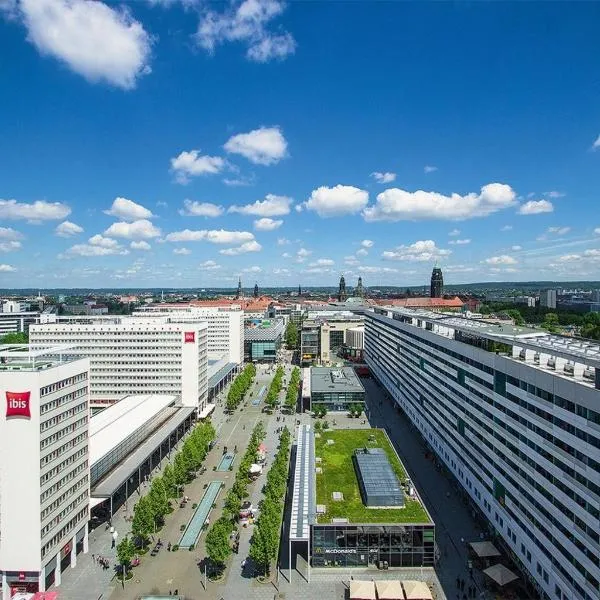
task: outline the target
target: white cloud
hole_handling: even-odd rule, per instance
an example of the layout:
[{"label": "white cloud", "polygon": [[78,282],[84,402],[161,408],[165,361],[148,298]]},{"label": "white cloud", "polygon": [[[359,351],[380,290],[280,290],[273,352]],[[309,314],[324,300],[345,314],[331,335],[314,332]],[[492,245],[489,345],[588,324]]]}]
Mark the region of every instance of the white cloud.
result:
[{"label": "white cloud", "polygon": [[302,247],[296,253],[296,258],[295,262],[300,263],[305,262],[306,258],[312,254],[312,251],[306,249]]},{"label": "white cloud", "polygon": [[385,273],[397,273],[398,271],[397,269],[388,267],[368,266],[359,266],[357,270],[362,273],[374,274]]},{"label": "white cloud", "polygon": [[134,250],[138,250],[147,251],[151,250],[151,246],[148,242],[141,240],[143,241],[132,241],[130,244],[130,248]]},{"label": "white cloud", "polygon": [[350,214],[354,214],[366,207],[369,197],[368,192],[352,186],[338,185],[331,187],[322,186],[312,191],[310,198],[304,204],[307,209],[315,211],[320,217],[330,217]]},{"label": "white cloud", "polygon": [[219,252],[224,255],[234,256],[237,255],[252,252],[258,252],[263,248],[256,240],[252,240],[244,243],[237,247],[220,250]]},{"label": "white cloud", "polygon": [[360,243],[363,248],[369,248],[373,247],[374,243],[372,240],[364,239],[366,240],[362,240],[361,243]]},{"label": "white cloud", "polygon": [[161,230],[148,220],[142,219],[130,223],[126,222],[115,222],[103,233],[108,236],[132,239],[149,239],[157,237],[161,235]]},{"label": "white cloud", "polygon": [[221,268],[221,265],[217,264],[214,260],[208,260],[201,263],[200,262],[199,269],[204,270],[217,270]]},{"label": "white cloud", "polygon": [[475,271],[475,268],[471,266],[467,265],[460,264],[458,265],[448,265],[444,267],[444,272],[454,272],[459,273],[470,272]]},{"label": "white cloud", "polygon": [[505,225],[499,230],[503,232],[509,231],[513,229],[513,226],[511,225]]},{"label": "white cloud", "polygon": [[597,235],[600,235],[600,227],[594,229],[594,233]]},{"label": "white cloud", "polygon": [[364,220],[371,221],[386,220],[390,221],[428,219],[460,220],[490,215],[514,204],[516,195],[510,186],[498,183],[492,183],[482,187],[479,194],[471,193],[464,196],[454,193],[450,197],[436,192],[428,192],[420,190],[411,192],[396,188],[391,188],[379,194],[375,205],[366,208],[363,212]]},{"label": "white cloud", "polygon": [[67,238],[81,233],[85,230],[82,227],[72,222],[67,220],[59,224],[55,229],[55,233],[57,236]]},{"label": "white cloud", "polygon": [[456,228],[452,230],[447,234],[450,236],[455,236],[453,237],[460,235],[461,231],[458,229]]},{"label": "white cloud", "polygon": [[599,135],[594,142],[592,146],[593,151],[594,150],[598,150],[596,149],[600,148],[600,135]]},{"label": "white cloud", "polygon": [[523,215],[530,215],[553,212],[554,208],[552,203],[547,200],[542,200],[536,201],[530,200],[523,204],[519,207],[518,214]]},{"label": "white cloud", "polygon": [[22,245],[21,241],[13,240],[0,240],[0,252],[6,253],[14,251],[21,249]]},{"label": "white cloud", "polygon": [[225,143],[224,148],[228,153],[238,154],[243,156],[253,163],[263,165],[271,165],[276,163],[287,156],[287,142],[281,130],[278,126],[270,127],[263,126],[258,129],[253,130],[247,133],[238,134],[233,136]]},{"label": "white cloud", "polygon": [[258,200],[251,204],[240,206],[234,205],[229,208],[228,212],[233,213],[239,213],[247,215],[254,215],[264,217],[282,216],[290,213],[290,207],[292,202],[291,198],[284,196],[279,196],[272,194],[267,194],[264,200],[260,201]]},{"label": "white cloud", "polygon": [[247,268],[243,269],[243,272],[250,273],[258,273],[262,272],[262,268],[258,266],[254,266]]},{"label": "white cloud", "polygon": [[291,258],[291,257],[290,253],[286,252],[285,252],[281,255],[283,259],[284,258]]},{"label": "white cloud", "polygon": [[44,201],[36,201],[32,203],[22,203],[10,198],[10,200],[0,200],[0,219],[17,220],[26,220],[35,223],[50,220],[56,220],[63,219],[71,213],[71,209],[65,204],[56,202],[52,203]]},{"label": "white cloud", "polygon": [[254,228],[259,231],[272,231],[278,228],[283,224],[283,220],[276,220],[269,218],[265,217],[254,221]]},{"label": "white cloud", "polygon": [[569,254],[565,255],[559,256],[557,260],[560,262],[574,262],[578,261],[582,259],[582,256],[578,254]]},{"label": "white cloud", "polygon": [[224,207],[212,203],[192,201],[187,198],[184,202],[184,208],[179,210],[179,214],[183,216],[193,216],[212,217],[210,218],[218,217],[224,214]]},{"label": "white cloud", "polygon": [[356,255],[359,256],[363,257],[368,255],[368,250],[365,248],[359,248],[361,249],[357,250]]},{"label": "white cloud", "polygon": [[266,29],[269,22],[280,15],[286,6],[279,0],[245,0],[240,3],[233,4],[221,13],[211,10],[205,12],[200,21],[195,37],[199,46],[212,53],[218,45],[227,42],[241,42],[247,46],[246,56],[250,60],[263,63],[275,59],[282,60],[295,51],[296,43],[292,35],[285,31],[275,34]]},{"label": "white cloud", "polygon": [[181,248],[175,248],[173,251],[174,254],[179,255],[190,255],[192,251],[184,247]]},{"label": "white cloud", "polygon": [[303,273],[312,274],[316,274],[331,273],[332,269],[325,267],[310,267],[308,268],[307,268],[302,271]]},{"label": "white cloud", "polygon": [[206,241],[217,244],[237,244],[254,240],[254,234],[243,231],[211,230],[194,230],[184,229],[186,230],[169,233],[165,238],[166,241],[175,242]]},{"label": "white cloud", "polygon": [[281,246],[290,244],[291,243],[290,240],[284,237],[277,239],[277,245]]},{"label": "white cloud", "polygon": [[438,167],[430,165],[426,165],[424,168],[424,173],[428,174],[434,172],[438,170]]},{"label": "white cloud", "polygon": [[0,264],[0,272],[5,272],[3,273],[12,272],[16,272],[17,270],[14,266],[7,264]]},{"label": "white cloud", "polygon": [[518,245],[513,245],[511,248],[512,251],[518,251],[522,250],[522,246]]},{"label": "white cloud", "polygon": [[392,182],[396,180],[396,174],[391,172],[374,172],[370,174],[372,178],[373,177],[377,183],[384,184]]},{"label": "white cloud", "polygon": [[345,264],[351,266],[355,266],[359,264],[359,260],[354,256],[350,255],[351,256],[345,256],[344,259]]},{"label": "white cloud", "polygon": [[309,264],[310,267],[323,266],[333,266],[336,262],[331,259],[319,259],[315,261],[310,263]]},{"label": "white cloud", "polygon": [[222,180],[225,185],[233,187],[248,186],[252,186],[255,182],[255,177],[253,174],[249,176],[241,176],[234,178],[225,178]]},{"label": "white cloud", "polygon": [[485,263],[491,265],[512,265],[517,264],[517,260],[513,257],[509,255],[501,255],[497,256],[490,257],[484,260]]},{"label": "white cloud", "polygon": [[550,227],[547,229],[547,233],[551,234],[555,234],[559,236],[565,235],[566,234],[571,231],[571,227],[570,227],[564,226],[566,227]]},{"label": "white cloud", "polygon": [[548,191],[543,194],[545,196],[554,199],[560,198],[565,196],[566,194],[562,192],[553,190],[554,191]]},{"label": "white cloud", "polygon": [[471,240],[469,239],[457,239],[453,240],[450,240],[448,243],[452,245],[466,245],[471,243]]},{"label": "white cloud", "polygon": [[130,254],[128,250],[119,245],[117,241],[98,234],[89,239],[87,244],[77,244],[71,247],[64,253],[59,255],[59,258],[71,258],[75,256],[88,257],[119,255],[125,255]]},{"label": "white cloud", "polygon": [[42,55],[49,55],[64,63],[72,70],[92,82],[104,81],[109,84],[126,90],[134,88],[139,78],[151,71],[149,64],[152,40],[141,24],[132,17],[129,10],[122,8],[113,9],[102,2],[87,0],[21,0],[19,5],[21,18],[27,29],[28,39]]},{"label": "white cloud", "polygon": [[175,175],[176,181],[181,184],[187,184],[192,177],[209,174],[216,174],[222,171],[226,165],[226,161],[222,158],[217,156],[200,155],[200,150],[195,150],[188,151],[183,151],[176,157],[170,160],[171,166],[171,170]]},{"label": "white cloud", "polygon": [[286,268],[274,268],[273,270],[273,274],[278,275],[289,276],[290,274],[290,270]]},{"label": "white cloud", "polygon": [[154,216],[151,211],[143,206],[123,197],[117,197],[109,210],[103,211],[107,214],[127,221],[134,221],[142,219],[149,219]]},{"label": "white cloud", "polygon": [[451,254],[450,250],[438,248],[433,240],[422,240],[409,245],[402,245],[397,247],[390,251],[383,251],[382,258],[389,260],[400,260],[414,262],[418,262],[431,261]]},{"label": "white cloud", "polygon": [[88,244],[104,248],[119,248],[119,243],[115,240],[107,237],[103,237],[101,234],[97,234],[88,239]]},{"label": "white cloud", "polygon": [[0,227],[0,252],[6,252],[4,253],[15,251],[20,249],[22,245],[20,240],[23,238],[23,235],[19,232],[11,228]]}]

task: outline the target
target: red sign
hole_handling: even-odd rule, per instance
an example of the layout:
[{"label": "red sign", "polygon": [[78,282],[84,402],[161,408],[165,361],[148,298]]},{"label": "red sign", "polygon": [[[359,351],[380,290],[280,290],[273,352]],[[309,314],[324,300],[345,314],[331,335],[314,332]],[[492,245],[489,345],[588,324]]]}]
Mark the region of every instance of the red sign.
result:
[{"label": "red sign", "polygon": [[19,581],[24,581],[25,579],[25,574],[24,572],[20,572],[19,575]]},{"label": "red sign", "polygon": [[6,411],[6,419],[10,418],[19,417],[29,419],[31,418],[30,409],[30,392],[8,392],[7,390],[6,395],[7,404]]},{"label": "red sign", "polygon": [[187,343],[194,343],[195,341],[195,332],[185,332],[184,335],[184,342]]}]

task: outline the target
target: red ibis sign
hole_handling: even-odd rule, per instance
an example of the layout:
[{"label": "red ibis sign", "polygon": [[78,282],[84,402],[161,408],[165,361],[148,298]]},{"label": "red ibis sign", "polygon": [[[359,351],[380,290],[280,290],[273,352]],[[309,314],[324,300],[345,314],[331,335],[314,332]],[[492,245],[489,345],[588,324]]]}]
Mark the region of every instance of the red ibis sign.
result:
[{"label": "red ibis sign", "polygon": [[193,332],[184,332],[184,342],[187,343],[194,343],[195,341],[195,332],[191,331]]},{"label": "red ibis sign", "polygon": [[6,391],[6,418],[22,418],[29,419],[31,418],[30,407],[30,392],[10,392]]}]

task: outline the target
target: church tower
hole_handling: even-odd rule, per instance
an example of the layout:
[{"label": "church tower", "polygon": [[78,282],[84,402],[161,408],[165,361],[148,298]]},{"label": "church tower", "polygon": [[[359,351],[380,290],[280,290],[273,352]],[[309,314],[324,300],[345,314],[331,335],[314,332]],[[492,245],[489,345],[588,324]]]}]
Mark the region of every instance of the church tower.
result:
[{"label": "church tower", "polygon": [[339,284],[338,299],[339,302],[345,302],[347,298],[345,279],[343,275],[341,275]]},{"label": "church tower", "polygon": [[364,292],[362,280],[362,277],[359,276],[357,285],[355,293],[355,295],[361,298],[365,297],[364,296]]},{"label": "church tower", "polygon": [[241,299],[243,297],[242,288],[241,277],[240,275],[238,282],[237,292],[236,297],[237,299]]},{"label": "church tower", "polygon": [[444,288],[443,276],[441,268],[435,266],[432,272],[430,290],[430,297],[435,298],[443,298]]},{"label": "church tower", "polygon": [[255,299],[259,297],[259,290],[258,285],[259,284],[255,283],[254,290],[253,294]]}]

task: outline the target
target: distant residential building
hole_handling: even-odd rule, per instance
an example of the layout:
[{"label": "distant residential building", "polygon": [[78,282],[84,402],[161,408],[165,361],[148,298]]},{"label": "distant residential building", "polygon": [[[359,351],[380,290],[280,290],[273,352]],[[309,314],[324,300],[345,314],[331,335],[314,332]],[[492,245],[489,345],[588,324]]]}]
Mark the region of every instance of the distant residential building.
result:
[{"label": "distant residential building", "polygon": [[442,298],[444,293],[444,284],[442,270],[438,267],[434,267],[432,273],[431,277],[430,290],[430,298]]},{"label": "distant residential building", "polygon": [[65,312],[74,315],[99,315],[108,314],[108,307],[103,304],[98,304],[94,302],[87,302],[83,304],[79,305],[64,305],[63,308]]},{"label": "distant residential building", "polygon": [[596,290],[593,290],[592,293],[592,302],[595,303],[600,303],[600,289]]},{"label": "distant residential building", "polygon": [[527,305],[525,306],[529,307],[535,307],[536,303],[536,300],[534,296],[526,296],[522,295],[524,296],[516,296],[513,301],[517,304]]},{"label": "distant residential building", "polygon": [[549,290],[544,290],[540,292],[540,306],[553,309],[556,309],[557,305],[557,291],[554,289],[547,289]]},{"label": "distant residential building", "polygon": [[2,301],[1,310],[2,313],[13,313],[26,312],[30,310],[30,303],[21,301],[9,300]]},{"label": "distant residential building", "polygon": [[40,312],[36,311],[29,311],[25,312],[0,312],[0,337],[10,333],[27,333],[30,325],[36,322],[40,315]]},{"label": "distant residential building", "polygon": [[457,296],[453,298],[429,297],[413,297],[408,298],[390,299],[379,299],[374,302],[380,306],[389,306],[431,310],[435,311],[460,312],[466,304]]}]

